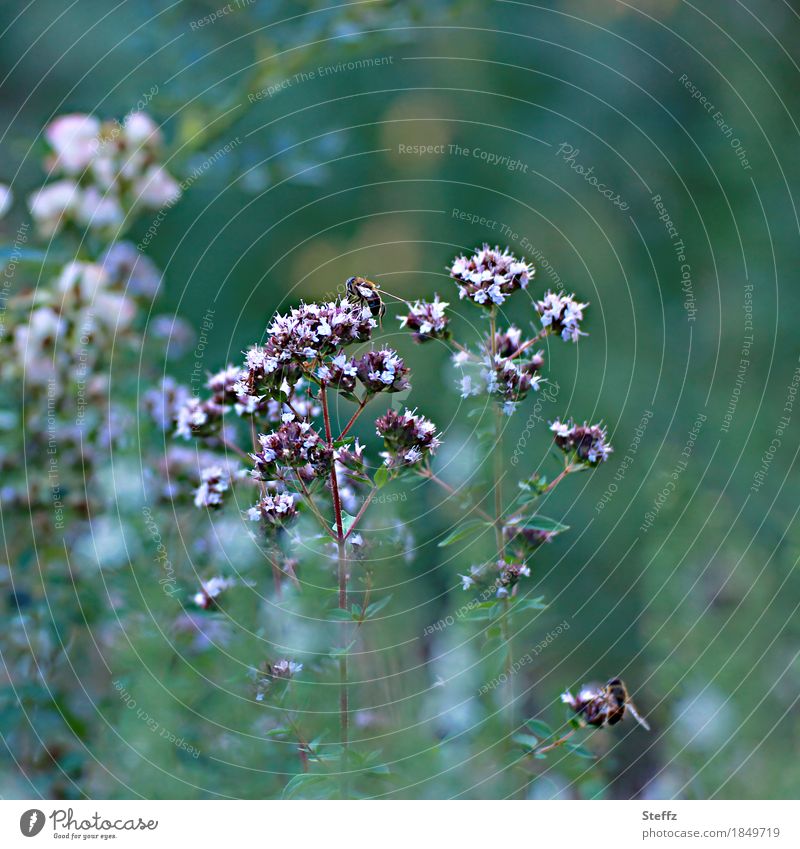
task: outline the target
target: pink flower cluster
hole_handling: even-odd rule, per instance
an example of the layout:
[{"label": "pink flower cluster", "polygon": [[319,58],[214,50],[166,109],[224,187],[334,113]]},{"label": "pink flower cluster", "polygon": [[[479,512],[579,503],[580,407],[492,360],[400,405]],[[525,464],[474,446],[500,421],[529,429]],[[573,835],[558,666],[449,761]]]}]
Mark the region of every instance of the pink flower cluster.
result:
[{"label": "pink flower cluster", "polygon": [[550,328],[552,332],[560,334],[564,341],[578,342],[579,337],[588,335],[580,330],[580,323],[583,319],[583,311],[589,304],[577,302],[574,295],[557,294],[549,290],[545,293],[544,298],[536,303],[535,307],[541,318],[542,327]]},{"label": "pink flower cluster", "polygon": [[573,454],[577,460],[588,465],[594,466],[607,460],[613,449],[607,442],[607,433],[605,428],[598,424],[590,426],[586,423],[577,426],[571,419],[566,423],[556,420],[551,425],[550,429],[555,435],[556,446],[568,454]]},{"label": "pink flower cluster", "polygon": [[434,453],[441,443],[436,433],[436,427],[431,421],[406,409],[401,415],[392,409],[376,421],[376,433],[384,439],[385,450],[382,454],[386,467],[393,468],[414,465],[430,454]]},{"label": "pink flower cluster", "polygon": [[519,260],[507,250],[501,251],[499,247],[491,248],[488,244],[484,244],[481,249],[469,257],[463,255],[456,258],[449,270],[451,275],[458,283],[459,295],[461,299],[468,298],[480,305],[489,308],[503,303],[516,290],[525,289],[535,273],[534,267],[523,260]]},{"label": "pink flower cluster", "polygon": [[444,340],[449,338],[449,319],[445,313],[449,303],[441,301],[436,294],[433,302],[418,300],[409,306],[409,313],[404,316],[398,316],[402,328],[406,328],[412,331],[412,337],[415,342],[422,343],[435,339]]}]

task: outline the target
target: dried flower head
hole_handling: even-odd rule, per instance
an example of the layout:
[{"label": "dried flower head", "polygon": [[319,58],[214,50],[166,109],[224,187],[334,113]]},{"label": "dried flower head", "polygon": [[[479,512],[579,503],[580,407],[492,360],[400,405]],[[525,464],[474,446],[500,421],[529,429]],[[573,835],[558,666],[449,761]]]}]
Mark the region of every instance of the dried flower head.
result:
[{"label": "dried flower head", "polygon": [[488,308],[503,304],[507,297],[515,291],[526,288],[535,273],[534,267],[523,260],[519,260],[507,250],[501,251],[499,247],[492,248],[485,243],[472,257],[461,256],[456,258],[449,270],[451,275],[459,285],[459,295],[461,299],[468,298],[478,304]]},{"label": "dried flower head", "polygon": [[412,332],[412,337],[415,342],[420,343],[436,339],[445,340],[450,337],[449,320],[445,313],[449,303],[441,301],[437,293],[432,302],[418,300],[409,305],[409,313],[404,316],[398,316],[402,328],[409,328]]},{"label": "dried flower head", "polygon": [[580,323],[583,319],[583,311],[589,304],[576,301],[574,295],[560,295],[551,291],[547,291],[542,300],[536,302],[535,307],[541,318],[542,327],[551,329],[553,333],[558,333],[566,341],[578,342],[579,337],[588,335],[580,330]]},{"label": "dried flower head", "polygon": [[586,423],[577,426],[571,419],[566,423],[556,420],[551,424],[550,429],[555,435],[556,446],[566,453],[574,455],[577,460],[588,465],[594,466],[607,460],[613,449],[606,441],[607,435],[606,429],[598,424],[590,426]]},{"label": "dried flower head", "polygon": [[434,453],[441,443],[436,433],[436,427],[431,421],[406,409],[401,415],[392,409],[376,421],[376,433],[384,439],[385,451],[381,454],[387,467],[392,468],[414,465],[429,455]]}]

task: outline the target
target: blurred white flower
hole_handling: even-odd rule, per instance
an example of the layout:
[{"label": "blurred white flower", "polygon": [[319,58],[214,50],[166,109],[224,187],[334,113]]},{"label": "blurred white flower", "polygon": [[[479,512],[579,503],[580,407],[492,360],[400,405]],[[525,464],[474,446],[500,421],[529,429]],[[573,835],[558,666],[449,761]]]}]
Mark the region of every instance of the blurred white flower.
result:
[{"label": "blurred white flower", "polygon": [[41,234],[46,237],[52,237],[75,212],[80,199],[81,192],[76,183],[70,180],[61,180],[42,187],[31,195],[28,202],[30,212]]},{"label": "blurred white flower", "polygon": [[147,207],[156,209],[174,202],[181,196],[181,189],[177,182],[162,168],[158,166],[151,166],[134,184],[133,190],[136,203]]},{"label": "blurred white flower", "polygon": [[10,209],[13,202],[13,195],[11,189],[5,184],[0,183],[0,218],[4,217]]},{"label": "blurred white flower", "polygon": [[58,117],[45,129],[45,135],[56,156],[54,167],[70,175],[80,174],[92,160],[98,148],[98,137],[101,126],[99,120],[89,115],[81,114],[72,114]]},{"label": "blurred white flower", "polygon": [[124,137],[127,144],[134,148],[141,146],[146,143],[154,145],[160,145],[162,141],[161,134],[157,124],[153,120],[150,116],[143,112],[137,112],[129,115],[124,122]]},{"label": "blurred white flower", "polygon": [[124,220],[124,213],[118,199],[110,194],[103,193],[94,186],[90,186],[80,194],[76,210],[76,218],[78,222],[88,227],[99,229],[119,226]]}]

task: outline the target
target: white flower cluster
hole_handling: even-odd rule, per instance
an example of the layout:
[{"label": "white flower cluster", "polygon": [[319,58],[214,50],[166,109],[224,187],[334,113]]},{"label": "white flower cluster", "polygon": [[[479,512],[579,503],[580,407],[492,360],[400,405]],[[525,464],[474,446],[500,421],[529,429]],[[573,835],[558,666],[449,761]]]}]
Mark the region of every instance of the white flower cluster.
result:
[{"label": "white flower cluster", "polygon": [[457,257],[449,269],[450,274],[459,284],[459,295],[461,299],[469,298],[479,305],[490,307],[503,304],[514,291],[526,288],[536,272],[534,267],[523,260],[519,260],[507,250],[501,251],[499,247],[492,248],[486,243],[472,257],[462,256]]},{"label": "white flower cluster", "polygon": [[586,423],[578,425],[570,421],[565,423],[557,420],[551,424],[550,430],[554,433],[556,445],[567,454],[574,454],[576,459],[589,465],[596,465],[607,460],[613,449],[607,441],[607,433],[605,428],[598,424],[590,426]]},{"label": "white flower cluster", "polygon": [[294,496],[286,492],[281,492],[274,494],[265,494],[256,505],[248,509],[247,516],[250,521],[259,521],[263,519],[272,525],[279,526],[293,518],[297,513]]},{"label": "white flower cluster", "polygon": [[435,294],[434,301],[430,302],[419,300],[409,305],[409,313],[404,316],[398,316],[401,328],[406,328],[412,330],[412,338],[419,343],[436,339],[449,339],[449,319],[446,313],[449,303],[440,301],[439,296]]},{"label": "white flower cluster", "polygon": [[224,591],[236,585],[237,581],[231,578],[214,577],[209,580],[201,582],[201,590],[193,596],[193,600],[194,604],[202,609],[215,609],[217,606],[217,600]]},{"label": "white flower cluster", "polygon": [[583,311],[589,304],[577,302],[574,295],[560,295],[548,290],[541,301],[536,302],[536,309],[541,318],[542,327],[551,328],[553,332],[559,333],[564,341],[578,342],[579,337],[588,335],[580,330],[580,323],[583,319]]},{"label": "white flower cluster", "polygon": [[180,187],[160,163],[162,142],[160,130],[153,120],[143,112],[129,114],[123,124],[113,121],[102,122],[89,114],[71,114],[58,117],[45,128],[45,136],[52,153],[45,161],[49,174],[60,178],[42,187],[29,198],[29,209],[42,235],[48,237],[55,235],[66,223],[73,222],[83,227],[113,233],[121,226],[130,212],[139,208],[157,209],[175,202],[181,193]]},{"label": "white flower cluster", "polygon": [[195,491],[194,498],[194,505],[199,508],[218,508],[222,506],[224,493],[230,488],[230,476],[220,465],[214,465],[201,470],[201,482]]}]

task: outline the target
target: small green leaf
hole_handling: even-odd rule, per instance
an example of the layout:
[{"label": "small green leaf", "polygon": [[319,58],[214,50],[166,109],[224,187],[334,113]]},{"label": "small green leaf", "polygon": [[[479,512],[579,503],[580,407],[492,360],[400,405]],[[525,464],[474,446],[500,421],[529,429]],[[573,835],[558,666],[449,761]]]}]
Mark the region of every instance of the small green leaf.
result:
[{"label": "small green leaf", "polygon": [[485,621],[490,620],[496,617],[501,607],[497,600],[476,604],[463,613],[463,618],[469,621]]},{"label": "small green leaf", "polygon": [[569,742],[565,744],[566,748],[574,754],[582,758],[592,760],[596,759],[594,754],[582,745],[577,743]]},{"label": "small green leaf", "polygon": [[293,798],[298,791],[306,791],[315,788],[319,791],[324,784],[329,781],[328,776],[311,773],[303,773],[294,776],[288,783],[284,789],[282,796],[285,799]]},{"label": "small green leaf", "polygon": [[390,479],[389,471],[386,466],[381,466],[375,471],[373,484],[379,489],[383,488]]},{"label": "small green leaf", "polygon": [[[343,511],[342,512],[342,525],[344,536],[348,533],[355,520],[355,517]],[[335,523],[331,526],[331,530],[335,533],[338,533],[338,529]]]},{"label": "small green leaf", "polygon": [[351,621],[352,618],[350,610],[335,608],[328,612],[327,618],[331,621]]},{"label": "small green leaf", "polygon": [[532,735],[526,734],[517,734],[512,737],[513,741],[523,746],[523,747],[533,749],[539,744],[538,738]]},{"label": "small green leaf", "polygon": [[519,599],[514,602],[514,608],[518,610],[543,610],[547,608],[547,605],[544,601],[544,596],[540,596],[532,599]]},{"label": "small green leaf", "polygon": [[364,618],[370,618],[389,604],[392,598],[390,593],[381,599],[368,605],[364,614]]},{"label": "small green leaf", "polygon": [[541,738],[546,739],[552,736],[553,732],[549,725],[543,721],[535,719],[531,719],[526,722],[526,725],[537,735]]},{"label": "small green leaf", "polygon": [[438,543],[438,547],[445,547],[450,545],[457,541],[475,533],[482,528],[488,527],[488,523],[481,520],[470,520],[458,526],[452,531],[442,540]]},{"label": "small green leaf", "polygon": [[523,521],[519,527],[530,530],[537,530],[542,531],[556,535],[568,530],[569,526],[548,517],[541,515],[536,515]]}]

